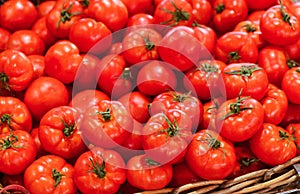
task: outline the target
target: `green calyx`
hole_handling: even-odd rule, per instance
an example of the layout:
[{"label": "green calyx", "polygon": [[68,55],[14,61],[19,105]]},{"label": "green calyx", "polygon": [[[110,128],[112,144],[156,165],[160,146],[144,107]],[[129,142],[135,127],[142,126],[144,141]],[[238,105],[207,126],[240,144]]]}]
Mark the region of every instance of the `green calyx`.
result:
[{"label": "green calyx", "polygon": [[176,4],[173,1],[171,2],[173,6],[175,9],[175,11],[165,10],[167,9],[162,9],[163,11],[172,15],[173,17],[171,19],[164,22],[161,22],[161,24],[173,26],[179,25],[177,24],[181,21],[188,21],[190,18],[190,13],[181,9],[178,8]]}]

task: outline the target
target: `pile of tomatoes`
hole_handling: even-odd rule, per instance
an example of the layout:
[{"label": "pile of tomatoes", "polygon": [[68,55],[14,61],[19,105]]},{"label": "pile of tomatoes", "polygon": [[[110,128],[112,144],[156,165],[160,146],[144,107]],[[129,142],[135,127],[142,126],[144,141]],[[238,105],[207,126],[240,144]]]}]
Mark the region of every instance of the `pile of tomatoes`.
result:
[{"label": "pile of tomatoes", "polygon": [[99,0],[63,0],[51,1],[10,0],[1,2],[0,16],[0,181],[4,186],[15,185],[12,189],[24,189],[32,194],[43,193],[132,193],[145,190],[155,190],[167,187],[175,187],[202,180],[230,179],[249,172],[282,164],[300,154],[300,3],[289,0]]}]

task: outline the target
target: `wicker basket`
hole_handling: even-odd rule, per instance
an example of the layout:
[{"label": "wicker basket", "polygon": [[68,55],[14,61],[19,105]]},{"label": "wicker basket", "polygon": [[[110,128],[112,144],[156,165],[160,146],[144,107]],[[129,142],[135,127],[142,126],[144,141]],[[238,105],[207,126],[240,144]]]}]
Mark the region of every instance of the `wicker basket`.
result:
[{"label": "wicker basket", "polygon": [[231,180],[221,180],[203,181],[191,184],[187,184],[177,188],[168,188],[152,191],[147,191],[139,192],[139,194],[165,194],[169,193],[176,194],[194,194],[207,193],[222,194],[253,193],[265,193],[263,194],[279,193],[283,194],[300,192],[300,156],[294,158],[283,164],[274,167],[269,169],[264,169],[249,173],[238,177]]}]

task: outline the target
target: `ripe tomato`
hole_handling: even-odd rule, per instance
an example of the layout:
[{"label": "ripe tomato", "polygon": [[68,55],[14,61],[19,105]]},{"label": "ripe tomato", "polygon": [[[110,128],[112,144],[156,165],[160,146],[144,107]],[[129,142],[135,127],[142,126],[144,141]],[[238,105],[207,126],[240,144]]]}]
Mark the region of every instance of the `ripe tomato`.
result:
[{"label": "ripe tomato", "polygon": [[249,141],[250,148],[256,157],[267,165],[274,166],[285,163],[287,161],[295,157],[297,150],[296,146],[293,141],[292,135],[288,133],[285,129],[270,123],[265,123],[253,137]]},{"label": "ripe tomato", "polygon": [[22,130],[16,130],[0,134],[0,168],[0,172],[10,175],[15,175],[20,174],[35,160],[37,149],[34,141],[29,132]]},{"label": "ripe tomato", "polygon": [[152,0],[138,0],[134,1],[130,0],[121,0],[124,4],[126,7],[128,11],[129,16],[131,16],[140,13],[150,13],[151,7],[153,6],[152,4]]},{"label": "ripe tomato", "polygon": [[300,85],[299,81],[300,77],[300,67],[294,67],[285,72],[282,79],[282,89],[285,93],[289,101],[295,104],[300,104],[300,89],[299,91]]},{"label": "ripe tomato", "polygon": [[37,149],[37,151],[36,158],[40,158],[40,157],[48,154],[43,148],[40,141],[39,134],[38,136],[39,127],[34,127],[30,132],[30,134],[34,141],[36,145]]},{"label": "ripe tomato", "polygon": [[230,63],[245,62],[252,63],[256,63],[258,58],[258,47],[255,40],[249,37],[249,35],[245,32],[233,31],[223,34],[217,41],[215,51],[216,59],[217,59],[229,64]]},{"label": "ripe tomato", "polygon": [[30,85],[25,92],[24,97],[24,102],[30,111],[34,120],[39,121],[46,112],[55,107],[63,105],[67,105],[67,104],[69,100],[69,94],[66,87],[63,83],[56,79],[55,78],[42,76],[33,81]]},{"label": "ripe tomato", "polygon": [[[142,134],[143,124],[138,122],[135,120],[134,119],[132,133],[130,135],[123,143],[122,146],[124,146],[124,148],[127,148],[124,152],[122,150],[122,148],[120,152],[119,152],[122,156],[124,159],[125,157],[128,159],[134,155],[130,155],[131,151],[132,150],[136,150],[140,152],[141,152],[143,148],[142,145]],[[137,152],[132,151],[134,152],[131,153],[136,155]],[[131,150],[127,152],[127,149]],[[118,147],[121,148],[123,147]],[[124,153],[123,155],[122,152]]]},{"label": "ripe tomato", "polygon": [[38,18],[40,18],[46,16],[53,8],[55,5],[56,1],[52,0],[46,0],[48,1],[44,1],[38,4],[40,5],[37,6]]},{"label": "ripe tomato", "polygon": [[[95,20],[91,18],[82,18],[72,25],[70,29],[69,34],[68,36],[70,41],[74,43],[77,46],[81,53],[86,53],[90,51],[91,52],[96,54],[100,54],[105,51],[110,47],[112,41],[110,36],[111,32],[104,23],[100,22],[98,22]],[[101,44],[99,43],[101,40]]]},{"label": "ripe tomato", "polygon": [[77,71],[82,61],[82,57],[78,48],[76,45],[68,40],[60,40],[50,47],[47,51],[45,55],[45,73],[50,76],[57,79],[63,83],[65,84],[69,84],[73,82],[76,76]]},{"label": "ripe tomato", "polygon": [[188,166],[195,174],[204,179],[210,180],[214,180],[223,179],[231,173],[234,168],[236,161],[236,156],[234,148],[232,144],[228,141],[224,139],[215,132],[210,130],[202,130],[196,133],[195,133],[193,138],[187,150],[185,160]]},{"label": "ripe tomato", "polygon": [[[200,59],[206,59],[211,57],[205,55],[208,55],[207,51],[212,55],[214,54],[217,40],[217,36],[214,30],[207,26],[198,24],[193,27],[194,33],[195,38],[199,41],[199,43],[203,45],[206,48],[202,48]],[[205,49],[206,49],[208,50],[206,51]]]},{"label": "ripe tomato", "polygon": [[260,23],[261,18],[264,13],[266,10],[255,10],[257,11],[250,12],[247,18],[247,20],[248,20],[255,23],[259,25]]},{"label": "ripe tomato", "polygon": [[114,101],[102,100],[95,105],[87,109],[84,115],[83,121],[81,127],[82,134],[87,138],[89,142],[95,145],[100,146],[104,148],[110,148],[117,147],[123,143],[129,136],[132,131],[133,122],[132,118],[127,110],[122,103],[118,101]]},{"label": "ripe tomato", "polygon": [[33,72],[33,67],[31,62],[25,54],[20,51],[14,50],[6,50],[0,53],[0,89],[2,89],[10,91],[24,91],[28,86],[32,80],[34,71]]},{"label": "ripe tomato", "polygon": [[297,155],[300,155],[300,123],[291,123],[285,128],[287,132],[293,136],[293,139],[297,148]]},{"label": "ripe tomato", "polygon": [[127,163],[127,172],[126,170],[127,181],[133,186],[140,189],[145,190],[154,190],[163,188],[169,184],[172,179],[173,172],[172,165],[168,164],[161,164],[153,160],[145,155],[136,155],[131,158]]},{"label": "ripe tomato", "polygon": [[40,77],[45,75],[44,68],[45,70],[45,66],[44,57],[43,55],[29,55],[27,56],[28,58],[31,62],[33,67],[33,71],[34,71],[32,80],[34,80]]},{"label": "ripe tomato", "polygon": [[23,52],[26,55],[38,54],[43,55],[45,51],[45,45],[42,39],[34,32],[30,30],[18,30],[11,34],[7,42],[7,46],[6,44],[7,49],[16,50]]},{"label": "ripe tomato", "polygon": [[2,52],[6,49],[6,45],[9,38],[11,34],[8,30],[5,29],[0,27],[0,52]]},{"label": "ripe tomato", "polygon": [[246,0],[247,5],[250,11],[259,10],[263,10],[268,9],[268,8],[277,4],[277,1],[275,0],[263,0],[265,1],[257,0]]},{"label": "ripe tomato", "polygon": [[260,101],[264,109],[264,122],[267,123],[271,123],[277,125],[282,121],[287,111],[288,107],[288,100],[286,95],[284,91],[278,88],[272,84],[269,84],[267,93],[266,94]]},{"label": "ripe tomato", "polygon": [[39,126],[39,138],[41,142],[42,146],[48,153],[56,155],[64,158],[65,159],[77,158],[80,155],[86,150],[86,146],[81,137],[81,131],[79,130],[80,126],[80,119],[81,113],[73,107],[67,106],[59,106],[50,110],[44,114],[40,121]]},{"label": "ripe tomato", "polygon": [[194,23],[195,21],[199,24],[208,25],[211,20],[213,11],[211,3],[207,0],[193,0],[191,1],[190,1],[193,8],[192,12],[194,19]]},{"label": "ripe tomato", "polygon": [[295,123],[300,122],[300,105],[294,104],[290,102],[289,102],[287,111],[281,123],[280,122],[280,126],[285,127],[291,123]]},{"label": "ripe tomato", "polygon": [[8,97],[0,96],[0,134],[6,132],[8,132],[14,130],[23,130],[28,132],[31,130],[32,126],[32,117],[26,105],[20,100],[14,97]]},{"label": "ripe tomato", "polygon": [[248,14],[248,9],[247,4],[245,0],[215,0],[213,4],[213,10],[214,10],[212,18],[214,28],[219,32],[222,33],[228,32],[234,29],[235,26],[240,22],[246,19]]},{"label": "ripe tomato", "polygon": [[292,60],[299,61],[300,59],[300,39],[295,43],[293,43],[289,45],[285,46],[284,45],[284,49],[288,54],[289,58]]},{"label": "ripe tomato", "polygon": [[77,191],[77,189],[73,179],[74,169],[72,165],[68,163],[62,158],[58,156],[52,155],[47,155],[39,158],[32,162],[25,171],[24,176],[24,184],[31,194],[45,193],[64,193],[75,194]]},{"label": "ripe tomato", "polygon": [[233,142],[240,142],[245,141],[255,135],[262,125],[264,121],[264,111],[263,107],[260,102],[250,97],[240,96],[237,98],[228,100],[223,103],[219,108],[217,112],[216,119],[216,127],[217,131],[219,131],[222,136]]},{"label": "ripe tomato", "polygon": [[154,19],[152,15],[144,13],[138,13],[133,15],[128,19],[127,26],[128,27],[132,27],[140,25],[145,25],[154,24]]},{"label": "ripe tomato", "polygon": [[175,165],[173,165],[173,174],[171,183],[169,185],[172,187],[179,187],[185,185],[185,184],[194,183],[201,181],[202,179],[199,177],[190,169],[189,168],[185,162],[182,162],[182,163]]},{"label": "ripe tomato", "polygon": [[37,10],[34,4],[29,0],[9,0],[11,1],[7,1],[1,5],[0,10],[0,26],[12,32],[23,29],[30,29],[33,24],[37,18],[38,16]]},{"label": "ripe tomato", "polygon": [[120,187],[120,185],[124,183],[126,179],[125,163],[121,156],[116,151],[110,150],[105,150],[101,148],[97,147],[93,147],[91,150],[86,152],[79,156],[74,166],[74,176],[73,178],[79,190],[83,193],[105,194],[110,193],[116,193]]}]

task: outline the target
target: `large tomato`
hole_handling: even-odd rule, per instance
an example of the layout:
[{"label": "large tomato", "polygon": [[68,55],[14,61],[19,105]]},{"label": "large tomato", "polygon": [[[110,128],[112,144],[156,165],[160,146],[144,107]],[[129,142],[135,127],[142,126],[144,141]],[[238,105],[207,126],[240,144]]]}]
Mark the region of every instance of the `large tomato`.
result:
[{"label": "large tomato", "polygon": [[6,48],[6,44],[9,38],[9,37],[11,34],[9,31],[1,27],[0,28],[0,52],[3,52]]},{"label": "large tomato", "polygon": [[295,104],[300,104],[300,89],[299,91],[300,85],[299,81],[300,77],[300,67],[295,67],[290,69],[284,74],[284,75],[282,79],[282,89],[285,93],[289,101]]},{"label": "large tomato", "polygon": [[294,104],[290,102],[288,104],[288,108],[286,113],[281,123],[280,122],[280,126],[285,127],[291,123],[296,123],[300,122],[300,105]]},{"label": "large tomato", "polygon": [[145,25],[154,24],[154,19],[152,15],[150,14],[143,13],[139,13],[134,15],[129,18],[127,23],[127,27],[134,27],[140,25]]},{"label": "large tomato", "polygon": [[190,1],[193,8],[192,13],[194,17],[194,21],[195,21],[199,24],[208,25],[211,20],[213,11],[211,3],[207,0],[192,0]]},{"label": "large tomato", "polygon": [[182,186],[186,184],[198,182],[203,180],[195,174],[187,165],[185,162],[183,162],[179,164],[173,166],[173,175],[172,180],[170,184],[171,187],[178,187]]},{"label": "large tomato", "polygon": [[29,132],[22,130],[16,130],[14,131],[8,132],[0,134],[0,172],[10,175],[14,175],[21,174],[35,159],[37,151],[37,148],[35,143]]},{"label": "large tomato", "polygon": [[136,1],[130,0],[121,0],[125,5],[128,11],[129,16],[130,16],[141,13],[150,13],[151,10],[153,5],[152,2],[152,0],[134,0]]},{"label": "large tomato", "polygon": [[236,162],[236,156],[234,148],[232,144],[228,141],[224,139],[215,132],[210,130],[201,130],[195,134],[187,150],[185,160],[189,168],[196,174],[203,179],[212,180],[224,179],[226,177],[232,172],[235,166]]},{"label": "large tomato", "polygon": [[[210,59],[209,52],[212,55],[214,55],[216,43],[217,41],[217,37],[216,33],[213,29],[213,28],[203,25],[198,24],[193,26],[194,33],[194,37],[198,40],[200,44],[204,46],[204,48],[202,48],[202,52],[200,58],[201,59]],[[207,51],[205,50],[206,48],[207,50]],[[208,50],[209,53],[207,53]]]},{"label": "large tomato", "polygon": [[46,0],[48,1],[43,1],[39,3],[38,8],[37,6],[38,18],[40,18],[46,16],[52,9],[55,5],[56,1],[52,0]]},{"label": "large tomato", "polygon": [[263,10],[268,9],[268,8],[277,4],[277,1],[275,0],[263,0],[265,1],[257,0],[246,0],[248,7],[250,11],[259,10]]},{"label": "large tomato", "polygon": [[297,149],[297,155],[300,155],[300,123],[291,123],[284,129],[286,129],[288,133],[290,133],[293,137],[293,139],[296,145]]},{"label": "large tomato", "polygon": [[31,61],[33,68],[34,74],[33,72],[33,77],[32,79],[34,80],[40,77],[45,75],[44,68],[45,70],[44,56],[42,55],[29,55],[27,56],[30,61]]}]

